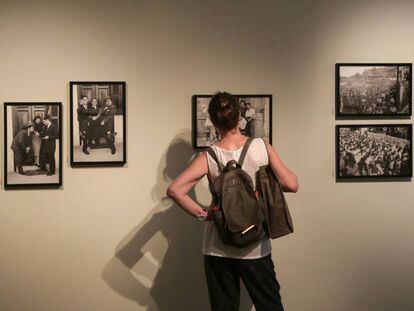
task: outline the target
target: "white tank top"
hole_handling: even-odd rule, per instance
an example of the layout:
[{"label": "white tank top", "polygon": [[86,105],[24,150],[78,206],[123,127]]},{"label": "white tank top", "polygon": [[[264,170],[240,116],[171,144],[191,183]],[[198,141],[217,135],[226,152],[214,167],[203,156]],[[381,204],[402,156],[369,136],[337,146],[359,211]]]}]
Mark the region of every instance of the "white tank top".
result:
[{"label": "white tank top", "polygon": [[[205,222],[203,240],[203,254],[206,255],[244,259],[252,259],[264,257],[272,251],[270,239],[266,236],[261,240],[248,247],[241,249],[239,249],[223,243],[218,235],[218,233],[213,221]],[[254,186],[256,190],[256,173],[259,169],[259,167],[268,164],[268,159],[267,150],[264,141],[258,137],[252,140],[247,153],[242,168],[247,172],[252,179]],[[234,160],[238,161],[243,148],[233,151],[223,149],[214,145],[212,147],[215,152],[220,163],[224,165],[230,160]],[[217,164],[206,151],[210,178],[213,183],[219,175],[219,170]]]}]

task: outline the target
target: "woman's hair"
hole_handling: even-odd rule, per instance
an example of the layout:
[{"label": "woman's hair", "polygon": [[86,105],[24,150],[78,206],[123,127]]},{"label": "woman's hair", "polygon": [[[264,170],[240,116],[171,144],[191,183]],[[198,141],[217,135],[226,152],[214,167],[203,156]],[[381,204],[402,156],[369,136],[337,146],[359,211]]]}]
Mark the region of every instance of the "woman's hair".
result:
[{"label": "woman's hair", "polygon": [[214,126],[221,130],[226,131],[232,130],[237,127],[239,119],[240,109],[239,103],[237,98],[229,93],[225,92],[217,92],[212,98],[209,104],[208,111],[211,120]]},{"label": "woman's hair", "polygon": [[41,117],[37,115],[38,116],[35,116],[32,122],[35,123],[36,123],[36,121],[38,118],[40,122],[41,121]]}]

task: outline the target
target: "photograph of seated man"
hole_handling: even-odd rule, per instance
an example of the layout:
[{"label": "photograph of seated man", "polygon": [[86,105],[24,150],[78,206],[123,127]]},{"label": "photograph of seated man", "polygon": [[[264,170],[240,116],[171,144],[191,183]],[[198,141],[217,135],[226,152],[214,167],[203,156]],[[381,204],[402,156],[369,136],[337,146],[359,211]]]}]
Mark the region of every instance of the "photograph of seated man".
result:
[{"label": "photograph of seated man", "polygon": [[99,82],[71,82],[71,109],[72,113],[71,118],[71,162],[72,166],[80,165],[81,166],[105,166],[105,162],[113,165],[123,165],[125,161],[124,130],[125,117],[124,112],[124,103],[125,99],[124,90],[124,83]]},{"label": "photograph of seated man", "polygon": [[114,117],[116,113],[116,108],[112,103],[111,98],[106,98],[104,106],[102,108],[98,108],[98,103],[97,99],[93,99],[89,105],[88,99],[85,95],[81,100],[78,110],[78,115],[80,134],[82,141],[82,152],[89,156],[88,147],[97,147],[101,146],[100,141],[100,137],[104,138],[107,147],[109,147],[111,154],[115,154],[116,150],[114,143],[114,136],[117,134],[113,131],[114,125]]}]

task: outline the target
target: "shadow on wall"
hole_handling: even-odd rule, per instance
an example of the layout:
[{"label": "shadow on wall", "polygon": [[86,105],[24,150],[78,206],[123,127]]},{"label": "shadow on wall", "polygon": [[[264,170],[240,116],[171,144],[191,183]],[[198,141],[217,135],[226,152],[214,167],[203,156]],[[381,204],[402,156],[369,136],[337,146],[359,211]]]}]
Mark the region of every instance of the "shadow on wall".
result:
[{"label": "shadow on wall", "polygon": [[[115,254],[103,269],[102,276],[105,281],[114,291],[128,299],[134,300],[141,306],[150,311],[161,310],[210,310],[207,287],[204,274],[203,259],[201,248],[202,240],[202,225],[165,197],[166,190],[171,181],[177,177],[184,170],[195,155],[194,151],[190,143],[190,131],[185,131],[175,137],[161,161],[158,170],[158,180],[152,191],[152,196],[159,202],[138,226],[131,230],[119,244],[116,249]],[[248,298],[246,290],[242,287],[241,300],[241,310],[251,310],[252,305]],[[197,200],[193,189],[189,194],[192,199]]]}]

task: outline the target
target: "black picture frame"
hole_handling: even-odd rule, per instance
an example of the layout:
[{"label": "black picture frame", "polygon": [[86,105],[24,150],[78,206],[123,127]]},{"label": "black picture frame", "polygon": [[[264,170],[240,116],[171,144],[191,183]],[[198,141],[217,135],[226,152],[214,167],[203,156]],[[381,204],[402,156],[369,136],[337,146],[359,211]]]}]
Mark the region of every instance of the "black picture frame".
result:
[{"label": "black picture frame", "polygon": [[[335,130],[335,173],[337,181],[366,180],[390,180],[388,179],[400,180],[409,178],[411,179],[413,175],[412,168],[413,140],[412,142],[412,124],[401,123],[399,124],[348,124],[336,125]],[[380,128],[391,127],[403,127],[407,128],[409,153],[409,158],[407,161],[408,169],[408,173],[401,174],[395,175],[387,175],[383,174],[375,175],[365,175],[361,176],[349,175],[342,175],[340,172],[340,129],[343,128],[355,129],[360,128],[376,128],[376,127]],[[358,163],[354,162],[357,164],[362,160],[360,158]]]},{"label": "black picture frame", "polygon": [[[8,190],[11,189],[59,189],[62,185],[63,164],[62,149],[63,142],[62,141],[63,122],[62,113],[62,102],[45,102],[4,102],[4,189]],[[10,152],[11,148],[11,143],[9,133],[12,129],[14,131],[15,125],[20,130],[20,126],[15,124],[15,119],[13,115],[14,111],[13,110],[14,107],[19,107],[23,109],[27,107],[29,112],[29,107],[42,107],[44,106],[51,107],[53,112],[53,107],[57,107],[57,112],[52,113],[56,117],[57,115],[57,120],[51,120],[58,124],[58,143],[57,149],[59,153],[58,157],[57,182],[46,182],[42,183],[38,182],[11,183],[9,176],[9,160],[14,161],[14,156],[10,160],[9,156],[13,151]],[[8,109],[10,106],[12,110],[12,115],[10,116],[12,123],[9,122],[9,114]],[[30,108],[31,113],[27,115],[32,115],[36,116]],[[27,176],[27,178],[36,178],[33,176]],[[14,172],[16,169],[16,164],[14,164]],[[10,136],[14,139],[14,133]],[[11,129],[8,129],[10,125]]]},{"label": "black picture frame", "polygon": [[[335,116],[337,120],[344,119],[342,120],[351,119],[408,119],[412,114],[412,63],[337,63],[335,67]],[[406,99],[408,103],[407,110],[401,113],[397,112],[393,113],[357,113],[341,112],[341,97],[340,82],[341,84],[340,69],[343,67],[408,67],[408,75],[406,83],[408,88],[409,88]],[[397,70],[397,84],[399,83],[398,78],[400,75],[399,70]]]},{"label": "black picture frame", "polygon": [[[199,142],[199,129],[198,127],[199,123],[197,117],[197,111],[198,109],[197,104],[199,99],[203,99],[206,100],[206,104],[213,96],[212,94],[205,95],[197,94],[192,96],[192,142],[193,148],[197,150],[201,150],[205,149],[210,145],[203,144]],[[267,114],[269,119],[268,122],[268,129],[263,131],[268,133],[265,137],[271,145],[272,144],[273,110],[273,94],[233,94],[238,98],[240,102],[244,100],[251,99],[267,99],[269,105]],[[261,136],[255,136],[258,137],[263,137]],[[265,123],[265,121],[262,122]]]},{"label": "black picture frame", "polygon": [[[126,86],[126,81],[72,81],[69,83],[70,93],[70,164],[72,168],[81,167],[123,167],[127,162],[127,136],[126,117],[127,109]],[[116,115],[122,115],[122,148],[117,147],[116,152],[122,151],[122,160],[103,160],[95,161],[97,160],[80,161],[75,159],[74,144],[75,140],[74,133],[74,129],[79,127],[74,126],[74,122],[78,122],[76,113],[74,111],[74,87],[79,85],[86,87],[90,86],[91,87],[96,86],[98,89],[102,86],[107,86],[113,88],[122,88],[116,95],[120,98],[117,104],[114,104],[117,109]],[[117,138],[114,134],[114,140]],[[113,100],[113,96],[109,96]],[[75,105],[79,105],[77,101]]]}]

